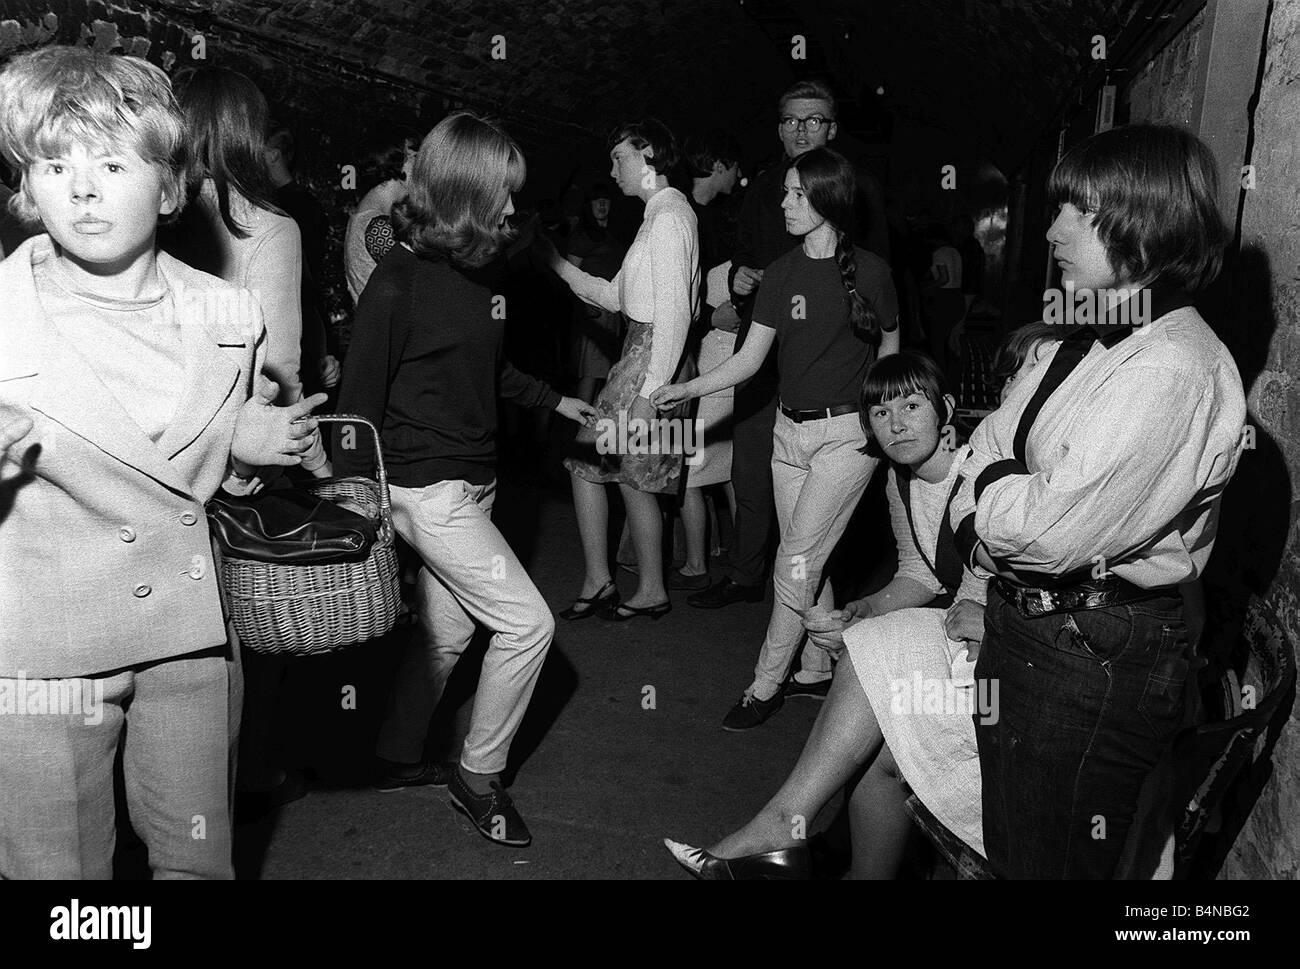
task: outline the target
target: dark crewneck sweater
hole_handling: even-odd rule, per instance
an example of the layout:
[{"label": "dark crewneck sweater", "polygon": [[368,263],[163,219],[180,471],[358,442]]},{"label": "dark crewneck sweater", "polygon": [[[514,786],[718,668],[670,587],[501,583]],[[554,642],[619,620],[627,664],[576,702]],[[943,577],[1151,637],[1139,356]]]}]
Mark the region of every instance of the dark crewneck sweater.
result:
[{"label": "dark crewneck sweater", "polygon": [[[495,477],[498,396],[529,406],[556,407],[562,397],[545,383],[515,369],[502,355],[505,320],[493,316],[493,270],[461,271],[445,261],[420,258],[399,244],[377,265],[358,303],[338,401],[338,413],[362,415],[380,428],[390,484],[413,489],[441,481],[460,479],[484,485]],[[332,454],[337,475],[375,475],[368,431],[358,427],[353,450],[340,434]]]}]

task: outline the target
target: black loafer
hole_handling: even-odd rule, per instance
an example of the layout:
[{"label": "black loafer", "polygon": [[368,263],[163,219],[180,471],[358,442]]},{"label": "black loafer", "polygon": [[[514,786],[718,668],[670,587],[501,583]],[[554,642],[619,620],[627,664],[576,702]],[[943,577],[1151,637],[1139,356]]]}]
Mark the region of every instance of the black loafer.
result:
[{"label": "black loafer", "polygon": [[738,732],[752,729],[762,724],[780,709],[784,701],[784,691],[780,690],[769,700],[760,700],[751,694],[744,695],[728,713],[723,722],[723,729],[733,732]]},{"label": "black loafer", "polygon": [[703,591],[687,597],[687,603],[695,608],[714,609],[723,607],[739,602],[758,603],[764,599],[764,587],[760,585],[754,586],[741,585],[727,577]]},{"label": "black loafer", "polygon": [[414,787],[427,786],[443,787],[448,785],[451,777],[455,773],[456,767],[454,763],[425,763],[418,765],[418,770],[412,774],[399,773],[396,769],[397,765],[384,761],[383,773],[373,785],[374,791],[386,793]]},{"label": "black loafer", "polygon": [[495,843],[513,847],[527,847],[531,842],[531,834],[506,791],[498,782],[491,782],[492,793],[485,795],[476,794],[466,785],[458,770],[453,770],[448,786],[449,796],[452,806],[468,817],[482,836]]}]

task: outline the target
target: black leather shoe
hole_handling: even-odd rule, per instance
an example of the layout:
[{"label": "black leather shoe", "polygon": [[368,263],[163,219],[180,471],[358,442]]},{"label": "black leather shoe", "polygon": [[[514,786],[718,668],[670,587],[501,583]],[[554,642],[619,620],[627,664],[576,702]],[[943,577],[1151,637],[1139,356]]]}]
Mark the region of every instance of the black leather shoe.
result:
[{"label": "black leather shoe", "polygon": [[381,769],[382,773],[373,785],[373,789],[378,792],[388,793],[413,787],[426,786],[446,787],[457,767],[454,763],[422,763],[414,773],[404,773],[399,770],[398,765],[384,761]]},{"label": "black leather shoe", "polygon": [[751,694],[746,694],[734,706],[723,720],[723,729],[733,732],[738,732],[752,729],[762,724],[780,709],[784,701],[784,691],[780,690],[769,700],[760,700]]},{"label": "black leather shoe", "polygon": [[762,585],[754,586],[741,585],[727,577],[703,591],[687,597],[687,603],[695,608],[712,609],[724,607],[740,601],[753,603],[762,602],[764,595],[764,589]]},{"label": "black leather shoe", "polygon": [[531,835],[508,794],[498,782],[491,782],[491,794],[479,795],[471,790],[461,777],[459,769],[454,769],[449,780],[448,789],[451,804],[459,811],[468,817],[482,836],[498,844],[515,847],[525,847],[531,843]]},{"label": "black leather shoe", "polygon": [[811,854],[806,844],[732,859],[717,858],[706,851],[664,838],[664,844],[682,866],[699,880],[806,880],[811,878]]}]

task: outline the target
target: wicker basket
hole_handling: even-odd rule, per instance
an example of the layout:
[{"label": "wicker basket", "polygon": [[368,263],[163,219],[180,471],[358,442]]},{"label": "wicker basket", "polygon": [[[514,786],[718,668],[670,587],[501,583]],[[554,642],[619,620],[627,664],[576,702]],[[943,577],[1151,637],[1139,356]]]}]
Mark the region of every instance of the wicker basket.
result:
[{"label": "wicker basket", "polygon": [[375,441],[378,482],[360,478],[334,478],[317,481],[303,488],[318,497],[362,506],[379,524],[376,540],[365,561],[304,566],[267,563],[221,555],[220,577],[227,608],[242,644],[259,653],[302,655],[320,654],[386,634],[395,625],[400,599],[398,571],[388,483],[377,428],[363,418],[346,415],[329,415],[316,418],[321,422],[359,424],[369,429]]}]

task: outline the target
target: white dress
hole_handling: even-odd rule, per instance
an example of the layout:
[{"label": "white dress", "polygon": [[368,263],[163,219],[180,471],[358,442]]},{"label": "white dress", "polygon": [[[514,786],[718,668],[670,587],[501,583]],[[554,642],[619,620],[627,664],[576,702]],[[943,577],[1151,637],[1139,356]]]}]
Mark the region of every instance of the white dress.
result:
[{"label": "white dress", "polygon": [[[966,662],[966,645],[947,639],[943,625],[945,608],[912,608],[869,618],[845,629],[844,640],[857,675],[904,780],[935,817],[973,849],[983,854],[980,772],[972,714],[996,715],[996,693],[991,685],[973,684],[973,664]],[[961,448],[945,481],[931,484],[914,477],[910,484],[910,498],[917,538],[932,563],[947,500],[970,448]],[[921,557],[896,490],[893,468],[887,490],[900,561],[899,573],[922,582],[938,594],[944,588]],[[954,600],[968,598],[984,604],[988,580],[966,570]]]}]

